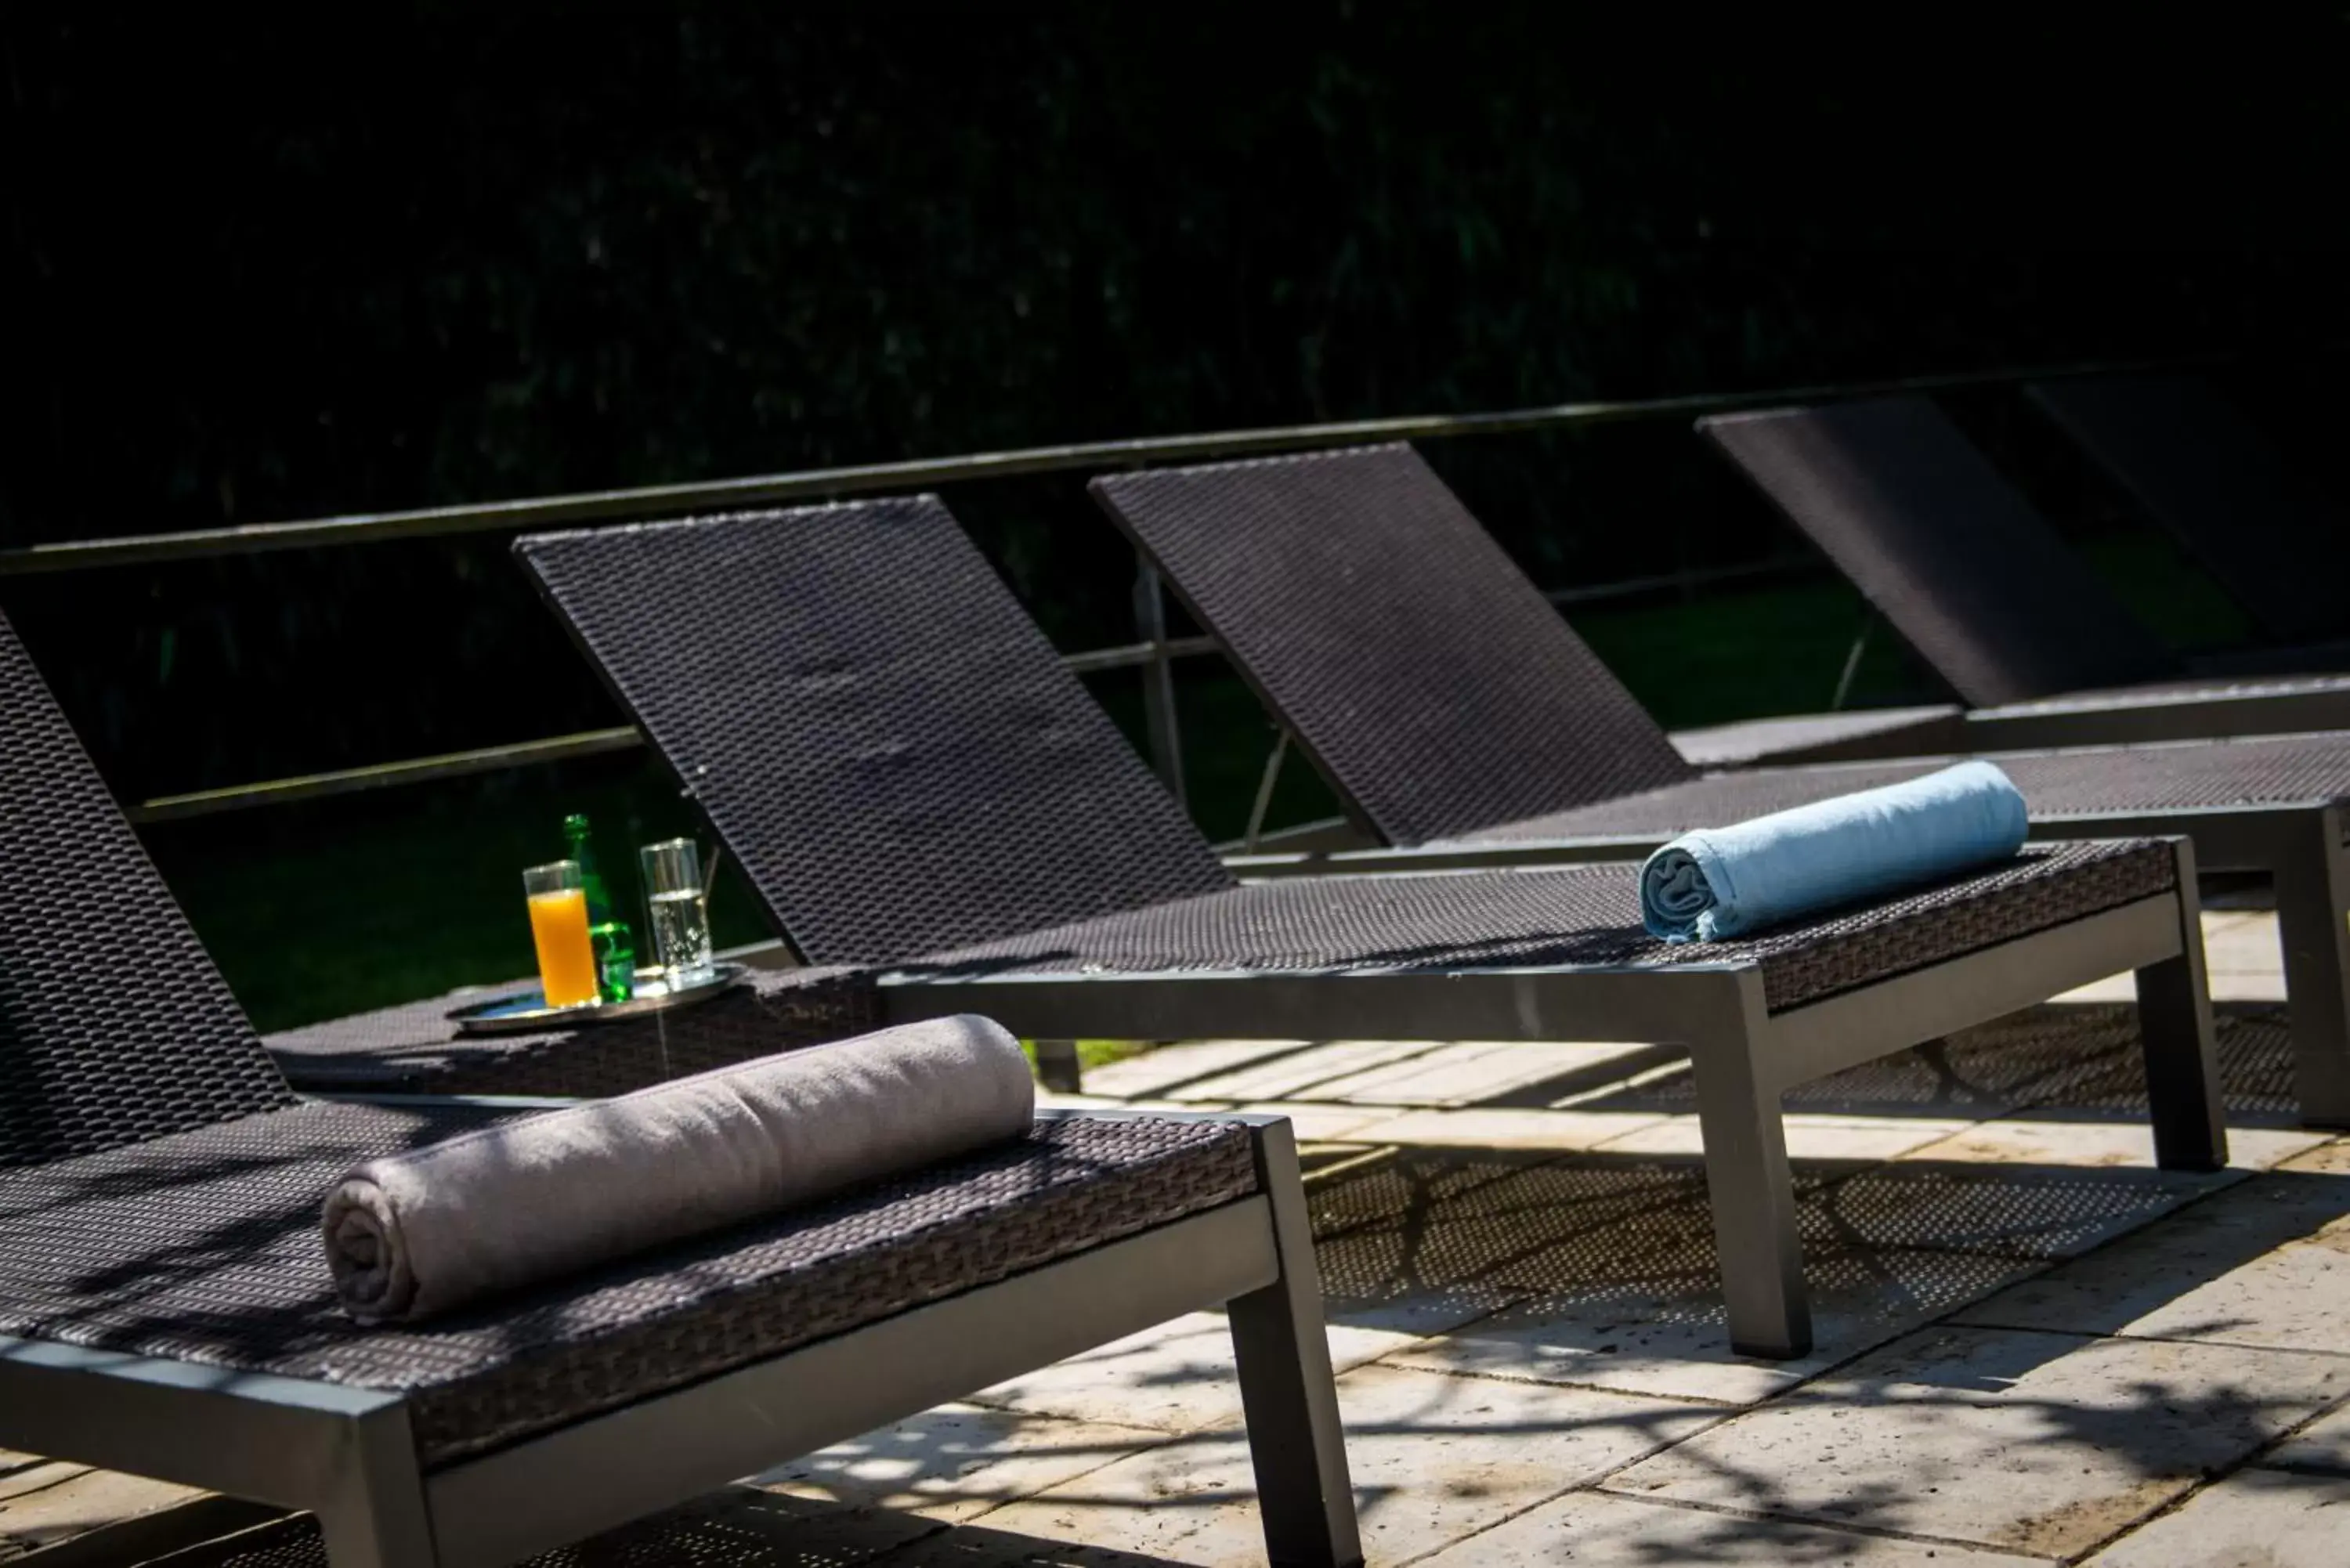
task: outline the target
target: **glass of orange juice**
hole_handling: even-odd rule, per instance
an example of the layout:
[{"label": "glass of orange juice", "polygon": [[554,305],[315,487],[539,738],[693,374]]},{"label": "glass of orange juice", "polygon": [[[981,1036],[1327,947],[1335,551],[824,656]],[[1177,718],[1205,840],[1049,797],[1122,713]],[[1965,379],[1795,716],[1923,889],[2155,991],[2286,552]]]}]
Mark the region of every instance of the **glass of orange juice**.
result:
[{"label": "glass of orange juice", "polygon": [[596,1002],[600,994],[597,965],[590,935],[584,886],[579,863],[567,859],[525,869],[524,877],[544,995],[548,1006],[562,1007]]}]

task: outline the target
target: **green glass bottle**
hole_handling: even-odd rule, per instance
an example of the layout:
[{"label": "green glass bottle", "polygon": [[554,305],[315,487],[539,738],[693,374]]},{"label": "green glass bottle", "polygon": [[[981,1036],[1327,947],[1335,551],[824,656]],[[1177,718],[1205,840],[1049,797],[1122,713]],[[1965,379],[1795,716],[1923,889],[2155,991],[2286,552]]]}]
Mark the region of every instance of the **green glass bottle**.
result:
[{"label": "green glass bottle", "polygon": [[572,858],[579,865],[591,940],[597,965],[602,1001],[608,1003],[627,1001],[632,996],[635,967],[630,929],[627,922],[615,918],[611,900],[592,848],[589,820],[582,814],[572,814],[565,818],[564,828]]}]

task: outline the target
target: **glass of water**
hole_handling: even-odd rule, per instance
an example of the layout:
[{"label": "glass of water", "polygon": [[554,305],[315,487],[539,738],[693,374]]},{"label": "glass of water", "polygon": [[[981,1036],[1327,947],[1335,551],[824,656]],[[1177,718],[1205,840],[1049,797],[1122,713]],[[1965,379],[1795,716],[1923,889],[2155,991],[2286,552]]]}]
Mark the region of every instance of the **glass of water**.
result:
[{"label": "glass of water", "polygon": [[710,979],[714,972],[712,940],[698,847],[691,838],[679,838],[642,846],[639,854],[654,951],[667,986],[672,990]]}]

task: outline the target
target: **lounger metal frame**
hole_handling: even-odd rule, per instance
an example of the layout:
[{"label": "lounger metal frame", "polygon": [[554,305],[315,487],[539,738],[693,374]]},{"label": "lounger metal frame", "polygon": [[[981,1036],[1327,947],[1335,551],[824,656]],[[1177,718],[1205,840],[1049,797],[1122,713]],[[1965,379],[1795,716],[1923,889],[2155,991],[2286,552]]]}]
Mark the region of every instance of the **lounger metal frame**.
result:
[{"label": "lounger metal frame", "polygon": [[[2207,870],[2262,873],[2272,878],[2274,888],[2294,1059],[2295,1087],[2303,1121],[2314,1127],[2350,1127],[2350,852],[2345,849],[2345,813],[2333,804],[2312,804],[2178,810],[2137,816],[2100,815],[2034,817],[2030,836],[2043,840],[2183,835],[2192,842],[2196,864]],[[1423,846],[1228,857],[1226,864],[1247,880],[1302,875],[1361,875],[1478,869],[1617,860],[1644,857],[1672,836],[1658,833],[1553,839],[1460,841]]]},{"label": "lounger metal frame", "polygon": [[2350,728],[2350,680],[2336,678],[2268,678],[2247,675],[2232,685],[2085,692],[1990,707],[1948,711],[1815,741],[1820,715],[1751,721],[1734,727],[1747,739],[1737,765],[1787,765],[1815,762],[1887,759],[1925,754],[2159,743],[2302,733]]},{"label": "lounger metal frame", "polygon": [[1742,1354],[1783,1358],[1805,1355],[1812,1344],[1780,1098],[1787,1088],[1996,1018],[2122,970],[2135,971],[2158,1160],[2166,1169],[2210,1170],[2225,1165],[2227,1146],[2202,953],[2193,846],[2178,840],[2177,889],[1774,1014],[1765,1009],[1761,971],[1753,962],[1657,968],[1591,966],[1397,971],[1372,970],[1020,975],[897,973],[881,981],[884,1013],[893,1023],[972,1011],[995,1018],[1023,1035],[1141,1038],[1441,1038],[1542,1042],[1639,1040],[1685,1046],[1694,1059],[1706,1169],[1733,1346]]},{"label": "lounger metal frame", "polygon": [[[1865,591],[1908,643],[1971,703],[1946,741],[1928,745],[1911,727],[1860,732],[1826,752],[1809,742],[1817,715],[1786,719],[1789,750],[1776,748],[1767,721],[1746,727],[1756,762],[1910,754],[1922,750],[1982,750],[2139,743],[2350,728],[2350,679],[2261,680],[2257,659],[2231,678],[2231,660],[2210,659],[2201,685],[2189,680],[2198,666],[2163,649],[2093,574],[2054,536],[2043,516],[1926,398],[1911,396],[1708,417],[1694,428]],[[2106,635],[2065,637],[2060,597]],[[1752,444],[1752,432],[1776,428],[1790,444]],[[2020,640],[2022,655],[2007,669],[1996,649]],[[1906,489],[1885,483],[1897,470],[1908,474]],[[2123,681],[2158,683],[2137,691]]]},{"label": "lounger metal frame", "polygon": [[0,1335],[0,1440],[25,1449],[317,1512],[336,1568],[491,1568],[659,1511],[764,1469],[1190,1312],[1226,1303],[1271,1562],[1326,1568],[1362,1561],[1294,1137],[1285,1117],[1217,1114],[1252,1126],[1260,1188],[1253,1195],[442,1469],[420,1470],[402,1397],[318,1381],[226,1372],[195,1364]]},{"label": "lounger metal frame", "polygon": [[1959,747],[1970,751],[2016,751],[2096,745],[2140,744],[2299,733],[2350,728],[2350,680],[2314,679],[2306,681],[2247,680],[2225,689],[2096,692],[1970,711],[1964,715]]}]

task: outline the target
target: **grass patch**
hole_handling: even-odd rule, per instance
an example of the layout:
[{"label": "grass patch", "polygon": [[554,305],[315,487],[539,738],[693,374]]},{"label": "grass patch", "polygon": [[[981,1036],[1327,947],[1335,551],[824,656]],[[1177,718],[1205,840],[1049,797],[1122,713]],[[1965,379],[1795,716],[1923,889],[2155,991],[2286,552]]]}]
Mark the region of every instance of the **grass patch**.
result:
[{"label": "grass patch", "polygon": [[[1151,1048],[1150,1043],[1107,1040],[1080,1040],[1076,1042],[1081,1069],[1086,1072],[1143,1054]],[[1035,1041],[1024,1040],[1019,1043],[1034,1065],[1036,1058]]]}]

